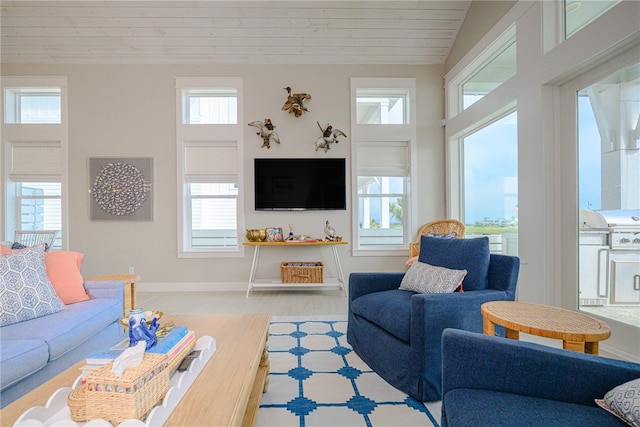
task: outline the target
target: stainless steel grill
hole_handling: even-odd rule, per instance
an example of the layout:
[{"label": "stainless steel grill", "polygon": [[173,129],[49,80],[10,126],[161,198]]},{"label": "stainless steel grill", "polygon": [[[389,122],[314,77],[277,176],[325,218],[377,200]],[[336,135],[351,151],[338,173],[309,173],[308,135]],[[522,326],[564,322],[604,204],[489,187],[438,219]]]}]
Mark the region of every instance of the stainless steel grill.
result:
[{"label": "stainless steel grill", "polygon": [[579,219],[580,223],[579,241],[580,247],[580,305],[640,304],[640,210],[625,209],[627,210],[586,210],[580,211]]},{"label": "stainless steel grill", "polygon": [[608,238],[608,244],[611,250],[640,250],[640,209],[624,209],[622,210],[601,210],[597,211],[589,210],[584,210],[580,212],[580,231],[595,230],[607,230],[609,235]]}]

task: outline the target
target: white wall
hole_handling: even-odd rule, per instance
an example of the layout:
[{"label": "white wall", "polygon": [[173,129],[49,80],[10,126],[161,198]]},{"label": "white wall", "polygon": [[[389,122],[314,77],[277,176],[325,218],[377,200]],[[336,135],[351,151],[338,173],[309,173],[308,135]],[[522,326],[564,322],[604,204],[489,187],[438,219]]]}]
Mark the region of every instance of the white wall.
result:
[{"label": "white wall", "polygon": [[[260,66],[56,65],[12,65],[2,64],[2,75],[64,76],[68,77],[70,226],[68,249],[85,253],[83,272],[85,276],[124,273],[132,266],[142,278],[142,283],[163,284],[179,289],[185,288],[173,284],[184,283],[200,288],[246,287],[253,249],[246,250],[244,258],[177,259],[177,240],[175,110],[175,77],[242,77],[244,89],[244,122],[272,118],[283,143],[266,150],[252,127],[245,126],[244,141],[246,228],[280,226],[288,232],[288,222],[295,225],[294,232],[323,237],[324,221],[329,219],[340,235],[351,236],[350,219],[351,210],[322,212],[253,212],[253,157],[347,157],[347,180],[350,176],[350,138],[334,146],[326,156],[323,151],[315,152],[313,143],[319,135],[316,120],[323,125],[329,123],[350,135],[349,77],[413,77],[417,78],[419,210],[418,224],[442,217],[445,204],[443,131],[439,124],[443,114],[442,66]],[[87,158],[99,156],[153,156],[155,169],[155,220],[151,222],[98,222],[89,220]],[[345,274],[355,271],[402,271],[407,254],[394,257],[350,257],[350,247],[340,246]],[[316,259],[319,252],[263,251],[259,277],[278,276],[280,261]],[[297,119],[280,109],[286,98],[285,86],[313,95],[307,104],[310,112]],[[322,255],[330,275],[332,263],[328,253]]]}]

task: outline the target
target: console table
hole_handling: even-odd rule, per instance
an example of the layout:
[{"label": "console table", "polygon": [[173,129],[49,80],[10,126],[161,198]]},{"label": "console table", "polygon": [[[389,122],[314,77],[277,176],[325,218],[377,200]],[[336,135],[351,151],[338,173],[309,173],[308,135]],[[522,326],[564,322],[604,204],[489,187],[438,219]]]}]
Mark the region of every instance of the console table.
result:
[{"label": "console table", "polygon": [[[337,245],[345,245],[349,243],[345,241],[323,241],[301,242],[289,242],[285,241],[279,242],[258,242],[246,241],[242,245],[254,247],[254,253],[246,297],[248,298],[250,291],[254,288],[270,288],[293,289],[327,287],[338,287],[346,292],[345,279],[337,249]],[[260,250],[261,247],[287,247],[291,248],[310,247],[322,247],[327,246],[331,248],[337,272],[338,278],[326,278],[324,283],[286,283],[284,285],[280,279],[256,280],[256,272],[258,267]]]}]

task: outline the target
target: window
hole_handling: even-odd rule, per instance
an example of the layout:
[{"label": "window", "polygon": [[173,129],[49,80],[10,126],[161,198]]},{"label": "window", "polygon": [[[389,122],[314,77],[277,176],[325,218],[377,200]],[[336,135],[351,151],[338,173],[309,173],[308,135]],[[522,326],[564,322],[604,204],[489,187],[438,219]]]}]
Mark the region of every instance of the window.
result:
[{"label": "window", "polygon": [[565,39],[570,37],[620,2],[620,0],[579,1],[577,0],[564,0],[564,7],[565,29]]},{"label": "window", "polygon": [[411,197],[410,187],[412,170],[411,163],[415,142],[415,128],[413,116],[415,101],[415,79],[365,79],[352,79],[353,108],[355,112],[352,122],[353,144],[352,143],[354,180],[357,184],[353,204],[356,208],[353,214],[355,253],[359,251],[363,254],[373,251],[406,251],[411,233],[414,204]]},{"label": "window", "polygon": [[447,101],[447,122],[453,118],[512,79],[517,74],[517,51],[516,28],[514,23],[496,38],[485,48],[474,55],[472,60],[461,70],[453,69],[454,77],[445,76],[445,86]]},{"label": "window", "polygon": [[492,60],[462,85],[463,99],[463,109],[465,109],[483,97],[488,93],[516,74],[516,43],[514,42]]},{"label": "window", "polygon": [[[577,127],[578,184],[577,188],[578,212],[576,216],[579,238],[577,243],[579,272],[578,277],[578,308],[614,321],[636,327],[640,326],[640,293],[637,288],[640,277],[640,257],[637,246],[633,246],[634,238],[638,234],[628,230],[633,230],[634,226],[629,224],[629,219],[640,212],[640,153],[638,142],[640,138],[640,128],[638,121],[640,106],[640,63],[636,62],[576,91]],[[612,226],[613,234],[597,222],[593,211],[600,211],[607,223],[622,220],[622,226]]]},{"label": "window", "polygon": [[183,124],[237,124],[237,90],[234,88],[222,88],[218,89],[183,89]]},{"label": "window", "polygon": [[[56,230],[60,232],[62,225],[62,195],[60,182],[16,182],[15,185],[17,197],[17,206],[19,214],[18,225],[18,230]],[[61,245],[59,233],[52,247],[60,250]]]},{"label": "window", "polygon": [[16,230],[57,230],[58,234],[53,248],[64,249],[66,238],[66,173],[67,167],[66,80],[62,77],[3,77],[3,113],[1,150],[3,159],[2,170],[4,186],[1,190],[4,209],[4,238],[11,240]]},{"label": "window", "polygon": [[243,228],[242,180],[240,174],[242,131],[240,125],[241,79],[213,79],[177,79],[177,101],[179,108],[177,125],[178,169],[180,175],[179,252],[182,257],[209,256],[232,256],[240,252],[240,232]]},{"label": "window", "polygon": [[357,124],[406,124],[408,119],[407,104],[407,100],[406,93],[392,89],[388,90],[378,89],[356,89],[356,98]]},{"label": "window", "polygon": [[189,141],[184,144],[183,153],[185,167],[183,172],[185,197],[185,248],[200,250],[214,249],[225,250],[238,249],[238,198],[239,194],[237,159],[237,148],[234,142]]},{"label": "window", "polygon": [[233,248],[238,246],[236,219],[237,215],[237,204],[238,188],[237,183],[190,183],[187,188],[189,201],[188,206],[190,211],[187,217],[191,224],[188,228],[191,232],[191,247],[195,249],[212,247],[223,248]]},{"label": "window", "polygon": [[518,206],[518,187],[517,178],[518,174],[517,151],[517,113],[513,112],[462,139],[463,164],[462,169],[464,180],[463,182],[465,237],[475,237],[481,235],[488,235],[491,243],[491,252],[517,254]]},{"label": "window", "polygon": [[4,106],[5,108],[5,123],[10,124],[61,124],[61,88],[52,88],[40,87],[38,88],[5,88]]}]

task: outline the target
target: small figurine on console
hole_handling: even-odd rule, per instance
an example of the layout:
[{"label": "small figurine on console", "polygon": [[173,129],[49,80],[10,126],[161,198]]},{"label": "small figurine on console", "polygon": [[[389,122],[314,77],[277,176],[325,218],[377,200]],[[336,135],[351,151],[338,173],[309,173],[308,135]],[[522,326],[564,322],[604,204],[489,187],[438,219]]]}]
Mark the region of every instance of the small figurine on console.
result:
[{"label": "small figurine on console", "polygon": [[324,229],[324,231],[326,235],[325,240],[330,241],[339,241],[343,240],[341,236],[337,236],[336,231],[329,223],[327,219]]}]

